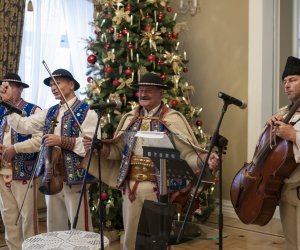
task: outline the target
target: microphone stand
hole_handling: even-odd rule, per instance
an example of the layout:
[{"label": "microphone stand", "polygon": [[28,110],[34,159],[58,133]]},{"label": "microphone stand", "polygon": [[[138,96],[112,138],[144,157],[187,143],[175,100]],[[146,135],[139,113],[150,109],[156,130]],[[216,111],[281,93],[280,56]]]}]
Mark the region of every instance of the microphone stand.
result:
[{"label": "microphone stand", "polygon": [[103,211],[101,195],[102,186],[101,181],[101,170],[100,155],[102,146],[102,142],[101,141],[97,139],[97,133],[102,115],[103,109],[98,109],[100,110],[96,111],[98,115],[98,118],[96,126],[94,135],[92,139],[91,149],[90,149],[88,157],[88,161],[83,181],[81,188],[80,196],[76,213],[73,223],[73,229],[76,229],[77,224],[78,220],[78,215],[79,213],[82,200],[83,194],[85,190],[87,175],[89,171],[91,160],[94,149],[98,149],[98,168],[99,178],[98,180],[100,193],[99,200],[99,222],[100,238],[101,250],[104,250],[104,246],[103,227]]},{"label": "microphone stand", "polygon": [[[215,146],[217,146],[220,139],[219,130],[220,127],[224,116],[226,111],[229,104],[226,100],[224,103],[220,117],[216,128],[211,139],[209,146],[209,148],[201,173],[198,178],[191,201],[189,204],[184,220],[181,227],[177,238],[176,243],[179,244],[184,233],[185,228],[187,221],[188,218],[191,211],[192,205],[194,201],[196,196],[202,180],[206,171],[205,171],[208,166],[208,161],[214,147]],[[222,240],[223,220],[222,209],[220,210],[219,221],[219,239],[220,243],[219,245],[219,249],[222,249]],[[221,179],[219,180],[220,190],[220,195],[222,195],[222,186]],[[222,177],[221,171],[221,167],[220,170],[220,177]],[[221,203],[220,206],[222,205]]]}]

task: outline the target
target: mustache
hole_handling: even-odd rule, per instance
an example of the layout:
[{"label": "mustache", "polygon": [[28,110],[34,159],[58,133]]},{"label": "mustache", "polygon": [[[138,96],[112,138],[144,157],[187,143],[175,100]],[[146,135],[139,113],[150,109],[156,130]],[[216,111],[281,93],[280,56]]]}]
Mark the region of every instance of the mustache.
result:
[{"label": "mustache", "polygon": [[144,97],[140,97],[140,100],[151,100],[151,98],[147,96],[142,96]]}]

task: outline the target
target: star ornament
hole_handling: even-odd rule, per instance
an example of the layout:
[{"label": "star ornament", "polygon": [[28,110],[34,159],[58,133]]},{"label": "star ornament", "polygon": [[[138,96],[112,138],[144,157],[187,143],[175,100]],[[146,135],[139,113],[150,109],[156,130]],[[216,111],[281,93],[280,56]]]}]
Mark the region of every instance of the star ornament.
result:
[{"label": "star ornament", "polygon": [[121,10],[116,10],[115,13],[115,17],[111,20],[114,22],[119,25],[119,23],[120,25],[123,19],[127,22],[130,23],[131,19],[129,15],[130,11],[124,11],[124,8],[119,9]]},{"label": "star ornament", "polygon": [[163,55],[165,59],[165,63],[168,63],[172,65],[172,68],[175,74],[178,75],[179,75],[182,69],[181,64],[182,66],[182,61],[180,56],[176,54],[166,51],[167,52]]},{"label": "star ornament", "polygon": [[113,52],[109,51],[108,53],[107,51],[107,57],[103,59],[104,64],[105,63],[109,61],[114,62],[115,60],[115,54]]},{"label": "star ornament", "polygon": [[143,34],[143,38],[141,40],[141,45],[143,45],[147,42],[149,42],[154,49],[156,52],[157,50],[156,43],[157,41],[161,41],[164,39],[160,36],[161,34],[160,32],[156,32],[154,28],[149,32],[144,32]]}]

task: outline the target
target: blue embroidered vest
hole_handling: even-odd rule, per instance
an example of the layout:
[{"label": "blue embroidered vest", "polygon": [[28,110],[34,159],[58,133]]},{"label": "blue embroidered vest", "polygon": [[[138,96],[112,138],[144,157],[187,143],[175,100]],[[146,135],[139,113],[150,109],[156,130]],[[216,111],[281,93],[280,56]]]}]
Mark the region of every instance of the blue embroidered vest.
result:
[{"label": "blue embroidered vest", "polygon": [[[12,176],[13,180],[30,180],[32,173],[37,157],[38,153],[17,153],[13,159]],[[26,112],[26,116],[29,116],[34,113],[37,107],[35,104],[28,103],[22,100],[18,107],[22,110]],[[33,136],[31,135],[24,135],[18,133],[12,129],[11,132],[11,143],[12,145],[16,143],[25,141]],[[0,143],[3,144],[4,133],[7,122],[6,121],[6,116],[1,118],[0,119]],[[0,117],[8,110],[1,106],[0,109]]]},{"label": "blue embroidered vest", "polygon": [[[64,167],[65,181],[68,185],[81,184],[83,180],[85,174],[85,170],[81,167],[81,163],[83,158],[72,151],[61,149],[62,151],[63,165]],[[63,116],[61,122],[61,135],[71,137],[78,137],[80,130],[78,125],[69,111],[66,111]],[[88,104],[84,102],[77,99],[71,108],[81,126],[86,116],[89,106]],[[49,130],[51,122],[53,118],[57,117],[59,110],[59,103],[49,109],[46,117],[44,129],[44,135]],[[87,177],[87,183],[91,183],[96,181],[96,178],[88,174]],[[38,165],[38,168],[41,169],[44,164],[44,159],[41,159]]]}]

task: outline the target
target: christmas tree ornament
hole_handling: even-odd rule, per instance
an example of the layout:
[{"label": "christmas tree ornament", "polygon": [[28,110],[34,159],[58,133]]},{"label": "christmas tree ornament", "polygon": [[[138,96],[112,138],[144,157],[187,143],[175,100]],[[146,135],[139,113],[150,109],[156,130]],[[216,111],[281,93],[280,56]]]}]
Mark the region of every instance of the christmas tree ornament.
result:
[{"label": "christmas tree ornament", "polygon": [[128,67],[125,71],[125,73],[128,77],[129,76],[132,74],[132,70],[129,68]]},{"label": "christmas tree ornament", "polygon": [[116,89],[120,84],[119,80],[115,79],[113,81],[113,85]]},{"label": "christmas tree ornament", "polygon": [[161,79],[165,80],[167,77],[167,75],[166,74],[162,74],[160,75]]},{"label": "christmas tree ornament", "polygon": [[119,39],[123,37],[123,34],[121,32],[117,34],[117,38],[119,38]]},{"label": "christmas tree ornament", "polygon": [[157,62],[159,66],[160,65],[164,64],[164,61],[160,58],[159,57]]},{"label": "christmas tree ornament", "polygon": [[200,127],[203,125],[203,121],[199,119],[199,120],[196,121],[196,125]]},{"label": "christmas tree ornament", "polygon": [[176,108],[178,104],[178,101],[176,99],[172,99],[170,103],[171,107]]},{"label": "christmas tree ornament", "polygon": [[155,62],[156,57],[154,57],[156,56],[151,53],[148,57],[149,62],[151,62],[151,63]]},{"label": "christmas tree ornament", "polygon": [[187,67],[183,67],[183,72],[186,73],[188,72],[188,68]]},{"label": "christmas tree ornament", "polygon": [[108,64],[105,68],[105,72],[108,74],[112,73],[112,67],[109,65]]},{"label": "christmas tree ornament", "polygon": [[123,35],[127,35],[128,33],[128,29],[125,27],[122,31]]},{"label": "christmas tree ornament", "polygon": [[167,37],[169,39],[173,38],[172,37],[172,33],[170,32],[168,32]]},{"label": "christmas tree ornament", "polygon": [[178,39],[178,33],[174,31],[172,33],[172,37],[174,40]]},{"label": "christmas tree ornament", "polygon": [[167,12],[172,12],[172,7],[171,6],[167,6],[166,8]]},{"label": "christmas tree ornament", "polygon": [[128,12],[132,11],[132,7],[129,3],[126,7],[126,11],[130,11]]},{"label": "christmas tree ornament", "polygon": [[93,64],[95,64],[96,60],[97,62],[97,58],[94,54],[90,54],[92,55],[89,55],[87,59],[88,63]]},{"label": "christmas tree ornament", "polygon": [[128,49],[133,49],[133,45],[130,41],[127,46]]},{"label": "christmas tree ornament", "polygon": [[104,45],[105,50],[106,49],[109,49],[110,48],[110,44],[108,43]]},{"label": "christmas tree ornament", "polygon": [[114,33],[115,30],[114,27],[110,27],[109,29],[109,33]]},{"label": "christmas tree ornament", "polygon": [[164,15],[161,11],[158,16],[158,18],[161,22],[163,20],[165,16]]},{"label": "christmas tree ornament", "polygon": [[101,199],[102,201],[106,201],[108,199],[108,195],[107,192],[103,191],[101,193]]},{"label": "christmas tree ornament", "polygon": [[144,31],[146,32],[150,32],[152,29],[151,25],[149,24],[148,23],[145,27]]},{"label": "christmas tree ornament", "polygon": [[87,79],[88,84],[89,83],[93,82],[93,77],[89,76]]}]

